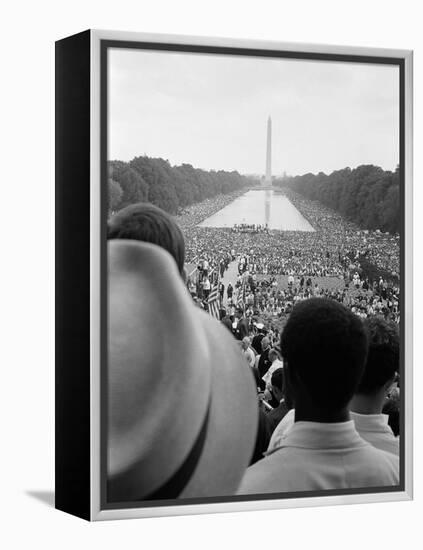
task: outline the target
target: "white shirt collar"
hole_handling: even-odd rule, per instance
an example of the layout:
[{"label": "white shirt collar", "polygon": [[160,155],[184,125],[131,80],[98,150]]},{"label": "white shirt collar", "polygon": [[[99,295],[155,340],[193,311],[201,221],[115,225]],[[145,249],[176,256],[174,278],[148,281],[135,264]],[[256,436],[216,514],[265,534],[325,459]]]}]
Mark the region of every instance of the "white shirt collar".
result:
[{"label": "white shirt collar", "polygon": [[357,429],[360,433],[365,432],[385,432],[391,434],[393,434],[392,430],[388,424],[389,416],[385,414],[362,414],[351,411],[351,417],[354,422]]},{"label": "white shirt collar", "polygon": [[312,449],[337,449],[357,447],[362,447],[368,445],[360,436],[355,427],[353,420],[337,423],[323,423],[303,421],[296,422],[281,440],[280,445],[274,451],[282,447],[296,447]]}]

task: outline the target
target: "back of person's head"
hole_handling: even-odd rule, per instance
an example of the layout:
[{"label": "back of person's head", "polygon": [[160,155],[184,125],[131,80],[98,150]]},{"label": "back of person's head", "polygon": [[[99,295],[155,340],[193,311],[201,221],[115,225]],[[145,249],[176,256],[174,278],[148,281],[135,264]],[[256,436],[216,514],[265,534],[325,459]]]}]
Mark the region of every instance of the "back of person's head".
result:
[{"label": "back of person's head", "polygon": [[275,400],[279,402],[285,397],[285,384],[283,368],[278,368],[272,373],[271,380],[271,392]]},{"label": "back of person's head", "polygon": [[260,354],[262,350],[261,349],[261,342],[264,337],[265,336],[261,333],[258,333],[253,340],[252,345],[257,354]]},{"label": "back of person's head", "polygon": [[295,401],[301,396],[305,396],[312,405],[331,411],[339,410],[346,406],[354,394],[363,372],[367,353],[367,335],[361,320],[343,305],[333,300],[322,298],[312,298],[295,305],[281,336],[281,349],[285,367],[288,371],[289,386]]},{"label": "back of person's head", "polygon": [[108,239],[127,239],[140,241],[155,244],[163,248],[170,253],[176,262],[180,273],[184,276],[185,250],[185,241],[181,230],[177,224],[171,216],[161,209],[149,203],[138,203],[126,207],[115,214],[108,222]]},{"label": "back of person's head", "polygon": [[398,330],[396,324],[386,320],[381,317],[375,316],[367,318],[363,323],[368,333],[369,342],[367,359],[365,369],[359,385],[356,392],[360,394],[370,395],[379,391],[394,380],[399,367],[400,349],[400,342]]},{"label": "back of person's head", "polygon": [[272,373],[271,380],[271,385],[275,388],[277,388],[280,392],[284,393],[284,369],[282,368],[278,368]]}]

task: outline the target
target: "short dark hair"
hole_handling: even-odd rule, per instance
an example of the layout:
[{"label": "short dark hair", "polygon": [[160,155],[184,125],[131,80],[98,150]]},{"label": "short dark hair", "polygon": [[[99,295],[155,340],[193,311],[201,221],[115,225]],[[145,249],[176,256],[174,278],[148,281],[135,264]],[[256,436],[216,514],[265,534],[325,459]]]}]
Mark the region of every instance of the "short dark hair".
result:
[{"label": "short dark hair", "polygon": [[308,394],[312,403],[328,410],[338,410],[346,406],[351,399],[357,387],[363,372],[367,353],[367,334],[361,319],[343,305],[333,300],[324,298],[311,298],[295,305],[281,335],[281,351],[290,375],[289,379],[294,381],[294,386],[298,380]]},{"label": "short dark hair", "polygon": [[252,346],[259,355],[262,352],[261,347],[261,342],[264,337],[264,333],[260,332],[253,338]]},{"label": "short dark hair", "polygon": [[368,333],[369,343],[367,359],[364,372],[359,385],[357,389],[357,393],[369,395],[381,389],[386,383],[394,378],[399,366],[400,350],[400,342],[398,329],[395,323],[386,320],[379,316],[376,316],[365,319],[364,325]]},{"label": "short dark hair", "polygon": [[282,392],[284,392],[284,369],[282,368],[278,368],[272,373],[271,380],[271,385],[276,387],[277,388]]},{"label": "short dark hair", "polygon": [[130,239],[155,244],[167,250],[174,258],[181,274],[183,273],[185,260],[185,242],[181,229],[170,215],[161,209],[149,203],[136,203],[125,208],[116,213],[108,222],[108,239]]}]

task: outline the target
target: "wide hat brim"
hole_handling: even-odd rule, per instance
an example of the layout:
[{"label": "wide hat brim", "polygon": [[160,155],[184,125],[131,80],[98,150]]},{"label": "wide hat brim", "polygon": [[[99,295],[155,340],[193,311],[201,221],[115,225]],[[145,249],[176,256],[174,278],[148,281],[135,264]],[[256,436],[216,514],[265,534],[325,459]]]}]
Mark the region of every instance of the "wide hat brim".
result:
[{"label": "wide hat brim", "polygon": [[107,500],[111,502],[127,502],[137,500],[187,498],[230,495],[235,493],[252,456],[257,430],[258,412],[254,380],[235,340],[220,323],[194,305],[182,281],[172,257],[163,249],[151,244],[120,240],[109,242],[109,325],[107,378],[108,382],[108,466]]}]

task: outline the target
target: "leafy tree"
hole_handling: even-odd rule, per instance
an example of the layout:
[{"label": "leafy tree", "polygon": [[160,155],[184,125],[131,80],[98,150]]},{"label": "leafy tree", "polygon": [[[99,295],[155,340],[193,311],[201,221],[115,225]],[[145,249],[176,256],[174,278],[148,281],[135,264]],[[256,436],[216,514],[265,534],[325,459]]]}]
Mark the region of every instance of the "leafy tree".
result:
[{"label": "leafy tree", "polygon": [[316,175],[309,173],[301,176],[287,177],[277,180],[275,184],[281,186],[288,186],[297,192],[312,200],[318,200],[323,204],[339,212],[348,219],[367,229],[381,229],[382,231],[399,232],[400,228],[400,175],[398,166],[394,173],[373,165],[362,165],[353,170],[347,168],[332,172],[329,176],[321,172]]},{"label": "leafy tree", "polygon": [[120,185],[122,192],[121,202],[119,206],[121,208],[134,203],[146,201],[148,197],[148,186],[141,176],[126,163],[121,161],[112,161],[109,165],[109,176]]},{"label": "leafy tree", "polygon": [[108,184],[108,199],[109,211],[112,212],[118,209],[121,202],[122,196],[123,194],[122,189],[119,183],[110,178],[109,177]]},{"label": "leafy tree", "polygon": [[194,168],[191,164],[183,164],[179,166],[171,166],[169,162],[161,158],[153,158],[145,156],[138,156],[128,163],[121,161],[110,161],[109,166],[109,177],[119,184],[122,190],[122,196],[120,200],[119,208],[140,201],[148,201],[173,214],[177,213],[181,208],[214,196],[220,193],[230,193],[252,183],[247,177],[242,176],[236,171],[229,172],[225,171],[208,171]]}]

